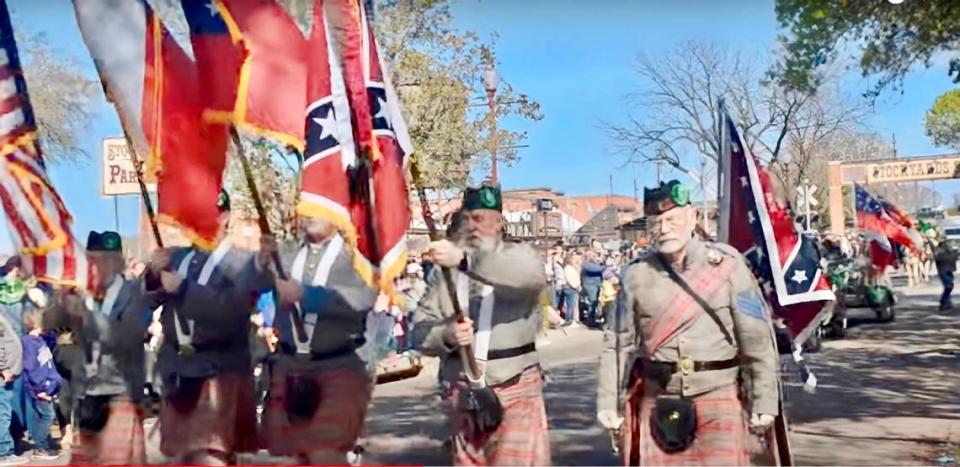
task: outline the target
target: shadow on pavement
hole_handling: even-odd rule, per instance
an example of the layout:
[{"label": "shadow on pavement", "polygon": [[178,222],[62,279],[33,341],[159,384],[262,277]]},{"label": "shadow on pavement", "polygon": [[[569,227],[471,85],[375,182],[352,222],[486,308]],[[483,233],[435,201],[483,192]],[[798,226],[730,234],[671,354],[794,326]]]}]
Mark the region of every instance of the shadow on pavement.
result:
[{"label": "shadow on pavement", "polygon": [[[367,434],[364,446],[367,452],[366,463],[444,465],[451,463],[445,443],[447,433],[444,404],[436,394],[420,396],[392,396],[375,398],[367,419]],[[595,422],[596,363],[589,361],[548,370],[548,382],[545,388],[545,397],[550,424],[553,461],[555,465],[617,465],[617,458],[611,454],[608,433]]]}]

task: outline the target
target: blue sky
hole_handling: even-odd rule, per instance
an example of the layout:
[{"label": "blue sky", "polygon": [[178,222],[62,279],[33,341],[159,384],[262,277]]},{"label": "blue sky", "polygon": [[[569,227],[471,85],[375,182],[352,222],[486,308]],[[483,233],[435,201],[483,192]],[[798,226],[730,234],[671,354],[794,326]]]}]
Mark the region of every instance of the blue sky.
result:
[{"label": "blue sky", "polygon": [[[634,66],[638,52],[653,58],[688,40],[711,41],[763,57],[774,47],[777,30],[772,0],[654,2],[650,1],[600,0],[589,2],[566,0],[457,0],[453,7],[457,28],[479,32],[483,38],[498,32],[497,52],[501,77],[539,102],[545,119],[535,123],[506,119],[500,125],[529,132],[528,148],[520,149],[521,160],[512,167],[501,167],[501,179],[505,188],[549,186],[570,194],[606,194],[611,173],[615,192],[632,196],[634,175],[641,186],[655,180],[654,167],[616,170],[622,162],[612,151],[611,142],[597,124],[602,121],[621,122],[628,113],[642,116],[644,109],[633,108],[623,97],[638,84]],[[57,166],[50,173],[76,220],[75,229],[84,238],[88,230],[114,228],[114,201],[100,196],[99,153],[102,138],[121,135],[118,119],[100,95],[96,115],[82,141],[92,160],[82,167]],[[952,88],[944,66],[914,72],[906,80],[904,93],[887,93],[878,103],[868,123],[885,135],[895,133],[899,152],[902,156],[942,154],[949,151],[933,147],[923,132],[923,115],[935,97]],[[8,0],[16,27],[45,35],[56,50],[79,61],[92,78],[96,74],[81,38],[68,0]],[[136,232],[139,209],[138,197],[119,198],[120,230],[124,235]],[[956,182],[940,182],[937,187],[945,196],[960,188]],[[863,90],[869,84],[850,72],[849,84]],[[11,252],[8,236],[0,234],[0,253]]]}]

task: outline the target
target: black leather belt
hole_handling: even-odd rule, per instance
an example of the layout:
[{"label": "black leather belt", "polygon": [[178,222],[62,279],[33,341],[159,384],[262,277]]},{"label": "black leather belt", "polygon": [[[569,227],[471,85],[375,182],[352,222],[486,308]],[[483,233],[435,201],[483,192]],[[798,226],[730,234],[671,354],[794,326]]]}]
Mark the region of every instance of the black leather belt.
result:
[{"label": "black leather belt", "polygon": [[670,362],[648,361],[652,366],[660,366],[665,369],[669,369],[670,374],[678,373],[684,370],[696,372],[722,370],[738,367],[741,364],[739,356],[728,360],[718,361],[702,361],[682,360],[679,362]]},{"label": "black leather belt", "polygon": [[221,352],[230,350],[234,346],[234,342],[231,340],[220,340],[216,341],[212,340],[206,342],[191,344],[191,347],[197,352]]},{"label": "black leather belt", "polygon": [[492,350],[488,351],[487,360],[494,360],[510,358],[527,354],[536,351],[536,347],[535,343],[529,343],[529,344],[522,346],[512,348]]},{"label": "black leather belt", "polygon": [[631,379],[640,378],[654,382],[662,387],[666,387],[674,374],[682,372],[685,376],[692,372],[698,372],[731,369],[739,366],[741,362],[739,356],[732,359],[720,361],[712,361],[700,362],[687,359],[683,359],[679,362],[667,362],[644,360],[637,360],[631,372]]},{"label": "black leather belt", "polygon": [[365,338],[361,336],[357,338],[353,342],[333,350],[325,352],[312,352],[308,355],[310,360],[315,361],[326,360],[344,356],[354,352],[366,342]]}]

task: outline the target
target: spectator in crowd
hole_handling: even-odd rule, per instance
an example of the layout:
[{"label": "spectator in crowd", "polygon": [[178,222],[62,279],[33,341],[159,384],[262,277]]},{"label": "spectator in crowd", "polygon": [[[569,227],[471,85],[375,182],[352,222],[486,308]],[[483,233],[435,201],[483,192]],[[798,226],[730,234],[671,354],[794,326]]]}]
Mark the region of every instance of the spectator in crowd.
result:
[{"label": "spectator in crowd", "polygon": [[565,325],[579,324],[580,319],[578,315],[579,301],[579,293],[581,286],[581,275],[580,271],[582,264],[580,255],[576,253],[571,253],[567,255],[566,264],[564,267],[564,304],[563,302],[564,311]]},{"label": "spectator in crowd", "polygon": [[618,291],[619,281],[614,269],[609,267],[604,270],[598,301],[599,309],[602,314],[604,322],[608,324],[613,323],[613,314],[616,308],[616,302]]},{"label": "spectator in crowd", "polygon": [[14,440],[10,430],[13,413],[13,406],[15,399],[15,393],[13,389],[13,382],[20,375],[22,368],[22,345],[19,334],[4,314],[0,314],[0,380],[3,384],[0,388],[0,466],[22,465],[29,460],[16,455]]},{"label": "spectator in crowd", "polygon": [[943,286],[943,292],[940,299],[939,311],[947,311],[952,310],[952,303],[951,296],[954,285],[954,274],[956,270],[956,263],[960,254],[946,239],[941,239],[936,251],[935,260],[939,278]]},{"label": "spectator in crowd", "polygon": [[583,318],[589,325],[596,325],[600,320],[597,314],[597,304],[602,277],[605,267],[600,260],[595,248],[587,252],[581,268],[582,300],[586,309],[582,311]]},{"label": "spectator in crowd", "polygon": [[61,385],[61,378],[54,365],[52,352],[42,337],[42,329],[39,312],[32,312],[24,315],[24,323],[27,333],[22,339],[23,374],[28,395],[26,415],[27,428],[34,444],[33,460],[46,461],[58,459],[60,455],[50,436],[50,430],[55,417],[54,398],[58,393]]}]

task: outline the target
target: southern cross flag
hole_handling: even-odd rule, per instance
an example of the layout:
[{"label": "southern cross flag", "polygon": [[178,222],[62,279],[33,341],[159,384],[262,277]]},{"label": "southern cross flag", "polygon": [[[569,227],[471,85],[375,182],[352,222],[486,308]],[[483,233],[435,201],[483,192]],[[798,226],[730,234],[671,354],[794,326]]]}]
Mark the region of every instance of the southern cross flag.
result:
[{"label": "southern cross flag", "polygon": [[77,243],[71,231],[71,217],[48,176],[41,152],[36,140],[37,128],[20,62],[9,13],[5,0],[0,0],[0,158],[0,201],[6,213],[9,231],[22,258],[22,266],[27,270],[31,270],[38,281],[72,286],[85,287],[88,271],[83,247]]},{"label": "southern cross flag", "polygon": [[884,207],[883,202],[872,197],[866,189],[859,185],[855,185],[855,195],[856,215],[859,228],[865,232],[888,239],[893,242],[919,252],[920,244],[909,234],[909,229],[896,220]]},{"label": "southern cross flag", "polygon": [[136,153],[142,158],[148,154],[146,175],[150,179],[155,171],[158,181],[158,219],[177,226],[198,246],[209,249],[213,247],[219,231],[217,200],[222,183],[222,175],[226,162],[227,135],[225,126],[203,124],[201,115],[205,107],[198,78],[196,65],[174,39],[153,10],[142,0],[73,0],[82,36],[96,64],[108,98],[115,104],[125,131],[133,142]]},{"label": "southern cross flag", "polygon": [[[361,276],[370,283],[378,276],[380,289],[390,291],[393,280],[406,264],[405,231],[411,219],[404,176],[404,157],[412,151],[395,95],[384,75],[370,26],[359,4],[351,0],[339,0],[315,5],[310,49],[307,85],[309,102],[306,118],[306,147],[301,198],[297,208],[299,215],[320,217],[334,222],[360,254],[354,255],[355,265]],[[363,86],[364,96],[350,96],[344,56],[359,54],[353,60],[355,78]],[[336,38],[334,28],[354,29],[347,36],[356,43],[343,43]],[[356,141],[367,139],[368,149],[363,149]],[[354,8],[357,14],[340,15]],[[367,119],[366,126],[354,124]],[[350,21],[332,26],[333,21]],[[360,104],[365,111],[357,111]]]},{"label": "southern cross flag", "polygon": [[720,106],[721,135],[721,162],[724,184],[721,191],[720,240],[733,246],[743,253],[771,303],[775,314],[784,321],[794,335],[797,342],[802,342],[817,325],[826,301],[836,300],[830,285],[819,264],[819,255],[812,239],[800,234],[786,207],[775,198],[773,182],[766,170],[759,165],[744,143],[725,108]]}]

